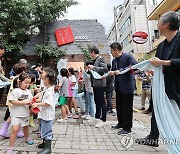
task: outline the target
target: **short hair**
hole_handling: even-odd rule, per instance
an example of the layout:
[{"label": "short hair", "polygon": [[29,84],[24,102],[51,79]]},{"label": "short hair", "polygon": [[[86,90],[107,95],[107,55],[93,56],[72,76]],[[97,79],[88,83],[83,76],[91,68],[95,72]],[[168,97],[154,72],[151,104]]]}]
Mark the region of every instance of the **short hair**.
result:
[{"label": "short hair", "polygon": [[18,63],[13,66],[13,70],[15,73],[16,74],[20,74],[24,71],[26,71],[26,68]]},{"label": "short hair", "polygon": [[75,75],[74,70],[75,69],[71,67],[67,70],[73,75]]},{"label": "short hair", "polygon": [[1,50],[4,49],[4,46],[1,44],[0,43],[0,48]]},{"label": "short hair", "polygon": [[60,71],[61,76],[64,77],[68,77],[68,70],[66,68],[62,68]]},{"label": "short hair", "polygon": [[99,54],[99,49],[95,46],[91,46],[93,47],[89,47],[90,54],[91,53],[94,51],[95,54]]},{"label": "short hair", "polygon": [[25,59],[20,59],[19,63],[22,64],[27,64],[27,60]]},{"label": "short hair", "polygon": [[46,76],[44,77],[49,79],[49,83],[52,85],[56,83],[56,78],[57,80],[55,71],[53,71],[50,67],[46,67],[44,68],[43,69],[44,72],[45,70],[46,74]]},{"label": "short hair", "polygon": [[160,22],[162,22],[162,24],[170,22],[169,23],[169,29],[172,30],[179,30],[180,24],[180,13],[172,11],[170,11],[164,14],[160,17]]},{"label": "short hair", "polygon": [[121,51],[122,49],[122,47],[120,43],[118,42],[113,42],[110,46],[110,48],[114,49],[112,50],[117,50]]},{"label": "short hair", "polygon": [[111,69],[111,64],[107,64],[107,68],[109,72]]},{"label": "short hair", "polygon": [[89,65],[93,65],[94,64],[93,61],[87,61],[85,65],[88,66]]},{"label": "short hair", "polygon": [[32,73],[30,73],[28,74],[31,79],[31,83],[35,82],[36,78],[36,75]]}]

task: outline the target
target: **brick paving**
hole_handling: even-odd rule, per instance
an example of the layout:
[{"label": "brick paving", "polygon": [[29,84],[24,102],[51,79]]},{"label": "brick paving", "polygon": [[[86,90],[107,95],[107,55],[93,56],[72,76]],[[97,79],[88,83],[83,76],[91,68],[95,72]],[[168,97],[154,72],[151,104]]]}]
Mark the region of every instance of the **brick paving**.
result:
[{"label": "brick paving", "polygon": [[[151,154],[149,153],[158,154],[164,154],[168,153],[166,147],[163,145],[161,145],[157,148],[146,146],[139,145],[133,142],[135,138],[144,137],[149,133],[150,129],[150,125],[144,121],[138,118],[145,117],[143,116],[139,116],[143,113],[134,112],[134,117],[132,133],[130,135],[126,136],[117,135],[118,130],[111,129],[112,125],[116,124],[116,118],[115,114],[108,114],[107,121],[106,125],[100,128],[95,128],[95,123],[90,123],[86,120],[79,118],[78,120],[72,119],[68,119],[68,122],[63,124],[58,123],[56,120],[53,126],[53,130],[54,138],[52,144],[52,154],[125,154],[123,153],[132,154]],[[16,141],[15,150],[13,154],[36,154],[39,150],[37,147],[38,144],[41,143],[41,139],[37,139],[37,134],[33,134],[31,130],[36,130],[38,125],[36,124],[35,128],[30,128],[30,135],[33,140],[35,144],[30,146],[24,143],[24,138],[18,138]],[[9,146],[9,139],[4,139],[0,136],[0,154],[4,154]],[[0,107],[0,128],[2,125],[5,108]],[[126,147],[124,144],[124,138],[131,138],[130,143]],[[60,113],[59,109],[56,109],[56,118],[60,118]],[[144,116],[146,116],[150,119],[148,114]]]}]

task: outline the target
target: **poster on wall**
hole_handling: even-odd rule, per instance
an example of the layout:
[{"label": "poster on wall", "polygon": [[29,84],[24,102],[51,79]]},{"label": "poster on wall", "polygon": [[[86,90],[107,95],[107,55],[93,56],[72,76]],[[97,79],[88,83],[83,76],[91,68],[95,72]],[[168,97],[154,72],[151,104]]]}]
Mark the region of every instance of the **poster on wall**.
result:
[{"label": "poster on wall", "polygon": [[57,44],[60,45],[58,46],[63,45],[74,42],[74,36],[72,30],[70,26],[66,26],[68,27],[65,27],[55,30],[55,34],[57,42]]}]

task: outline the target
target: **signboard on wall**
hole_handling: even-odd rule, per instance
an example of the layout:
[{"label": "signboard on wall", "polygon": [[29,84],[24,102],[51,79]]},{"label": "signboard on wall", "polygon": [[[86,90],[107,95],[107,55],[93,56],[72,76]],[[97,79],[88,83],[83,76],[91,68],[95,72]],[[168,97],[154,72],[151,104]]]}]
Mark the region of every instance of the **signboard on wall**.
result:
[{"label": "signboard on wall", "polygon": [[148,34],[144,32],[140,31],[133,34],[133,41],[138,44],[143,44],[147,42],[148,38]]},{"label": "signboard on wall", "polygon": [[70,26],[66,27],[55,30],[55,35],[57,40],[57,44],[60,45],[62,45],[74,42],[74,36],[72,30]]}]

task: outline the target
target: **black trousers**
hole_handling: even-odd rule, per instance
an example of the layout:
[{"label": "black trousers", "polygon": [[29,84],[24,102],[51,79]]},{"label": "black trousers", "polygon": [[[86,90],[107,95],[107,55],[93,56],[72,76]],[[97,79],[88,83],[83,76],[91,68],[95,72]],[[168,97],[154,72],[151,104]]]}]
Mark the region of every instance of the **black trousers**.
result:
[{"label": "black trousers", "polygon": [[106,111],[107,113],[106,104],[104,98],[104,89],[102,86],[101,88],[97,87],[93,87],[94,96],[94,100],[96,105],[96,112],[95,117],[96,119],[100,119],[104,122],[106,122]]},{"label": "black trousers", "polygon": [[[152,112],[151,123],[151,129],[150,133],[147,137],[147,138],[154,139],[158,139],[159,137],[159,132],[156,121],[154,112],[154,108]],[[180,101],[176,101],[177,104],[180,110]]]},{"label": "black trousers", "polygon": [[151,112],[153,111],[153,106],[152,93],[152,87],[151,89],[151,94],[149,102],[149,108],[147,110]]},{"label": "black trousers", "polygon": [[116,89],[116,106],[117,114],[118,124],[124,127],[122,128],[127,131],[131,130],[132,126],[133,116],[133,101],[134,93],[126,94],[122,93],[119,89]]},{"label": "black trousers", "polygon": [[4,88],[0,88],[0,102],[2,98],[2,97],[4,93]]}]

